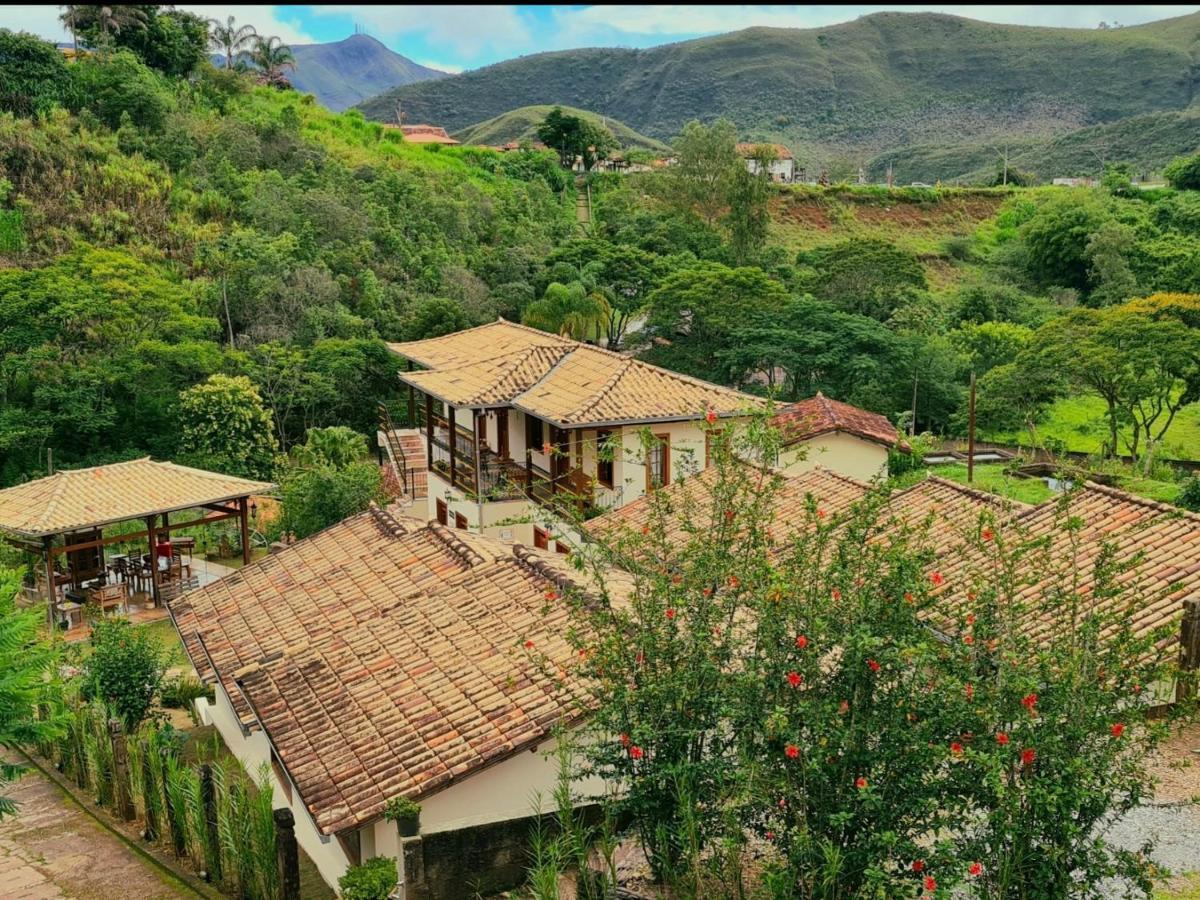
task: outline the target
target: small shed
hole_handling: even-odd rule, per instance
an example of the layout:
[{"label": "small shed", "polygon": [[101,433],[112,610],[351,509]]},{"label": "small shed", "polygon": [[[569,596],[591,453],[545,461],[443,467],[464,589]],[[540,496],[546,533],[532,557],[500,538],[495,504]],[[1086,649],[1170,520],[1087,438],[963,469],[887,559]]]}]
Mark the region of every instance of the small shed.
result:
[{"label": "small shed", "polygon": [[[83,592],[104,607],[120,593],[118,573],[106,558],[105,547],[146,538],[150,561],[146,582],[155,607],[161,605],[174,574],[169,555],[166,566],[160,566],[159,559],[172,531],[232,519],[239,519],[243,560],[250,562],[250,522],[251,496],[275,489],[274,485],[145,458],[90,468],[63,471],[0,491],[0,533],[7,543],[41,558],[37,579],[37,593],[49,602],[51,623],[63,623],[62,606],[68,590]],[[143,530],[104,535],[105,527],[136,520],[145,526]],[[171,522],[172,514],[192,510],[200,515]],[[59,571],[60,560],[65,560],[65,570]]]}]

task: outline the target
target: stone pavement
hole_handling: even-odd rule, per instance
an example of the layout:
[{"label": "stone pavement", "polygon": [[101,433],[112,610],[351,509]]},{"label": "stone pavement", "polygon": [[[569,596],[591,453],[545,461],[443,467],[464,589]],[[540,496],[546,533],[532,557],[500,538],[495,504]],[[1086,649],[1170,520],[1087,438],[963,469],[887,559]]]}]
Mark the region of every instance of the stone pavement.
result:
[{"label": "stone pavement", "polygon": [[6,791],[21,806],[16,817],[0,821],[0,896],[9,900],[107,900],[111,898],[150,900],[197,896],[133,851],[95,821],[34,768]]}]

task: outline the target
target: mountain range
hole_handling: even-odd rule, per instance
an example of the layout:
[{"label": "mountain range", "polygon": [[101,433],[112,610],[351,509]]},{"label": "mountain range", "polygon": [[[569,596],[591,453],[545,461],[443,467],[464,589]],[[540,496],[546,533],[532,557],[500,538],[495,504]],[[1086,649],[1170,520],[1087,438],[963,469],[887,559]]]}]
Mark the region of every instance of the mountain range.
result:
[{"label": "mountain range", "polygon": [[[604,48],[539,53],[460,74],[393,88],[359,105],[368,118],[393,121],[398,100],[410,122],[433,122],[457,133],[521,107],[554,104],[572,105],[618,121],[653,139],[670,141],[690,119],[732,118],[745,139],[782,141],[811,169],[865,167],[877,178],[891,162],[900,181],[977,176],[993,168],[1001,145],[1010,144],[1010,158],[1044,178],[1096,169],[1099,160],[1122,160],[1152,168],[1199,145],[1197,91],[1200,86],[1200,13],[1129,27],[1088,30],[1000,25],[940,14],[888,12],[821,29],[756,28],[641,50]],[[1142,116],[1152,116],[1154,141],[1138,142]]]},{"label": "mountain range", "polygon": [[331,110],[340,111],[398,86],[446,77],[447,73],[421,65],[391,50],[374,38],[364,34],[356,34],[338,42],[291,46],[297,66],[288,76],[294,87],[303,92],[314,94],[320,103]]}]

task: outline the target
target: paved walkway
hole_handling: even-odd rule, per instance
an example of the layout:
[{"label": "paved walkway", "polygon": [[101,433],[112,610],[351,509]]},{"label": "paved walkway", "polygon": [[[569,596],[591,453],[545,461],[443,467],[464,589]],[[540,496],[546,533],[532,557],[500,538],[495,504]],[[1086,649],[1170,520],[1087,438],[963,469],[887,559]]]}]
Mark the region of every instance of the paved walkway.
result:
[{"label": "paved walkway", "polygon": [[34,768],[7,791],[21,805],[17,816],[0,822],[0,897],[16,900],[58,900],[63,897],[78,900],[106,900],[110,898],[135,898],[151,900],[197,896],[134,852],[61,793],[60,789]]}]

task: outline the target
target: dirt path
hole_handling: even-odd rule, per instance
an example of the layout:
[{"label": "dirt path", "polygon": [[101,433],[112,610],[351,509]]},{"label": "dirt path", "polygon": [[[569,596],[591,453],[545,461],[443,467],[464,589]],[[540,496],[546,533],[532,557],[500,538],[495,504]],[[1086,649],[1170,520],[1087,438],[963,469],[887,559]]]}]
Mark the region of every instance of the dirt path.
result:
[{"label": "dirt path", "polygon": [[124,843],[93,820],[38,771],[32,770],[8,790],[11,797],[21,805],[17,817],[0,822],[0,897],[28,900],[135,898],[150,900],[197,896],[129,849]]}]

